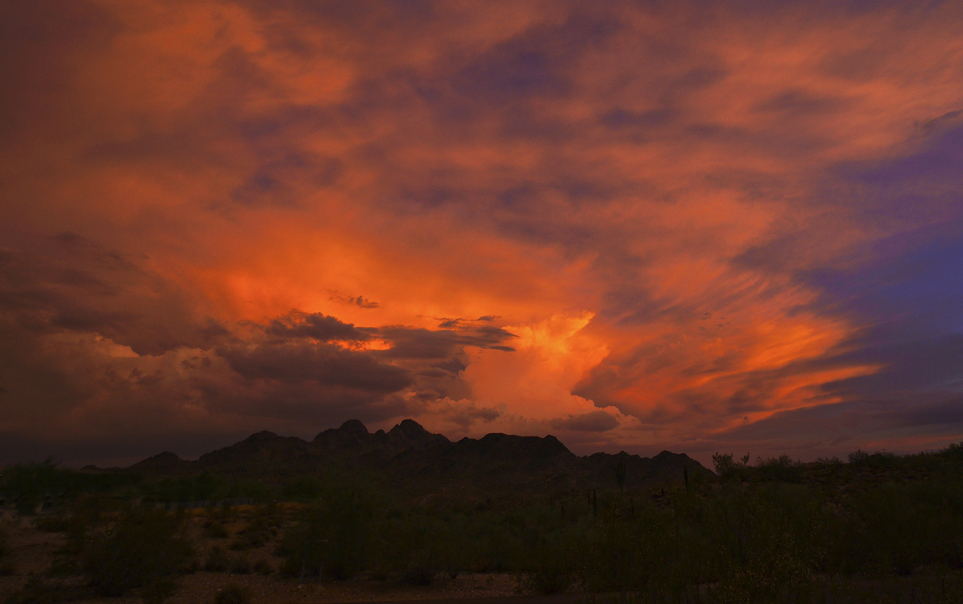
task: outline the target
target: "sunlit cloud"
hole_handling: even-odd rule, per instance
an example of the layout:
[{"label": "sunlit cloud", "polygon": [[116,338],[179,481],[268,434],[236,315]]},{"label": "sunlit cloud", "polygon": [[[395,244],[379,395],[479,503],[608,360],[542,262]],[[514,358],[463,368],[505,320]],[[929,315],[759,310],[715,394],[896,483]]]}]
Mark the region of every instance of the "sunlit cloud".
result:
[{"label": "sunlit cloud", "polygon": [[723,6],[572,2],[313,2],[52,0],[0,8],[0,218],[0,413],[5,459],[51,451],[74,460],[135,458],[168,448],[190,456],[262,428],[306,437],[355,416],[379,428],[409,416],[454,438],[494,431],[557,435],[581,453],[602,449],[652,454],[666,448],[706,457],[719,447],[812,458],[859,448],[915,449],[953,441],[959,432],[961,311],[959,289],[963,107],[961,16],[956,5],[736,3]]}]

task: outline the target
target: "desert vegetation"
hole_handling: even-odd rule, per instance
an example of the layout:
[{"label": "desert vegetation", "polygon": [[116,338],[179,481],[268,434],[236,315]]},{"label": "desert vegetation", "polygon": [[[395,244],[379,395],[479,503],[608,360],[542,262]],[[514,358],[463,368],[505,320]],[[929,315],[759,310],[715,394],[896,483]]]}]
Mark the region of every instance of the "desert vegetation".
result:
[{"label": "desert vegetation", "polygon": [[[50,462],[5,468],[0,489],[7,508],[4,522],[29,522],[36,530],[59,535],[60,545],[45,571],[20,578],[10,527],[0,527],[0,564],[11,587],[4,601],[11,604],[136,595],[146,602],[164,602],[176,593],[179,580],[191,573],[271,576],[275,582],[360,581],[421,586],[471,573],[512,573],[523,591],[546,594],[575,592],[636,602],[963,602],[963,448],[953,445],[942,451],[910,456],[855,452],[845,461],[830,458],[803,465],[786,457],[754,460],[720,453],[714,457],[716,476],[699,475],[644,490],[625,489],[625,466],[613,465],[611,488],[579,490],[541,500],[503,498],[457,503],[443,497],[411,498],[362,473],[339,472],[270,485],[212,475],[158,479],[127,473],[93,473],[63,469]],[[234,583],[217,593],[218,602],[246,602],[253,596]],[[206,502],[206,506],[183,510],[176,502]]]}]

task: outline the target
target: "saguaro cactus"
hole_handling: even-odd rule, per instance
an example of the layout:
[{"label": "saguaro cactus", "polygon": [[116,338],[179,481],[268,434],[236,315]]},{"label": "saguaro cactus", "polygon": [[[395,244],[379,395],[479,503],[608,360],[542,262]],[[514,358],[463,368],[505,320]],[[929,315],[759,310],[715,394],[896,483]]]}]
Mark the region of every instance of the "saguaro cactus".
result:
[{"label": "saguaro cactus", "polygon": [[621,456],[615,468],[617,481],[621,491],[624,495],[624,487],[626,478],[627,468],[627,464],[624,456]]}]

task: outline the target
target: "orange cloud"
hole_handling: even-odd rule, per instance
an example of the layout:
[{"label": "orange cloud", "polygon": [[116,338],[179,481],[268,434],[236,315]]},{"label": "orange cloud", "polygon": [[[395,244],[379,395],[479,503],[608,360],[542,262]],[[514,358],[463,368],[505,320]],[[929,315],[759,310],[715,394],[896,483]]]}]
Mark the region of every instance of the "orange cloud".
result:
[{"label": "orange cloud", "polygon": [[[0,107],[6,116],[0,154],[0,243],[8,257],[0,305],[11,338],[24,348],[25,379],[0,371],[6,409],[38,396],[50,405],[74,390],[85,392],[58,433],[104,438],[93,423],[109,416],[120,433],[151,430],[130,418],[138,400],[165,417],[166,435],[204,424],[191,443],[270,426],[294,429],[305,420],[338,423],[355,409],[368,421],[389,423],[408,413],[433,428],[474,435],[490,429],[567,432],[577,446],[644,449],[684,441],[708,448],[751,425],[768,426],[792,412],[852,402],[853,395],[835,385],[883,371],[885,362],[853,353],[871,320],[830,301],[814,274],[828,270],[861,270],[876,259],[874,244],[906,231],[953,223],[960,216],[950,185],[906,183],[914,208],[894,217],[878,209],[877,192],[850,172],[921,153],[960,122],[963,49],[955,7],[674,6],[662,8],[577,2],[426,3],[426,8],[361,2],[346,6],[241,1],[176,3],[79,1],[61,17],[26,7],[11,9],[2,47],[3,60],[0,75],[12,94]],[[265,326],[293,316],[329,316],[371,334],[365,345],[267,341]],[[381,391],[310,379],[338,361],[396,377]],[[267,360],[273,350],[303,367],[299,381],[243,370]],[[39,439],[37,417],[19,411],[0,430]],[[50,241],[69,232],[98,251],[71,255]],[[168,386],[170,406],[151,396],[140,375]],[[37,368],[55,361],[65,369],[49,389]],[[416,340],[437,357],[391,356]],[[838,446],[815,437],[800,451],[819,452]],[[120,382],[82,380],[83,373],[121,375]],[[124,260],[123,271],[104,264],[111,257]]]}]

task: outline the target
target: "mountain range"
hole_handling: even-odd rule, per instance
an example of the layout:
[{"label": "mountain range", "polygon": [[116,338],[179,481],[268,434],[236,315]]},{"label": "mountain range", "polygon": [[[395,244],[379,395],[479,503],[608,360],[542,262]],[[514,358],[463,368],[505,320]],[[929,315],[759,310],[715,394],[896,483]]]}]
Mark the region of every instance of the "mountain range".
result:
[{"label": "mountain range", "polygon": [[498,495],[527,496],[555,496],[593,489],[619,489],[618,468],[624,469],[624,489],[629,492],[683,484],[687,478],[698,480],[713,474],[687,455],[664,451],[650,459],[622,452],[614,455],[601,453],[580,457],[571,452],[555,436],[535,437],[493,433],[478,439],[466,438],[453,442],[441,434],[430,433],[415,421],[406,419],[388,431],[370,432],[359,419],[347,421],[338,428],[322,431],[310,442],[294,437],[283,437],[267,431],[258,432],[235,444],[205,454],[195,461],[183,460],[173,453],[165,452],[135,464],[128,469],[156,476],[191,476],[205,471],[235,478],[277,483],[299,478],[322,477],[334,470],[375,476],[388,487],[413,497],[456,496],[461,500],[482,500]]}]

